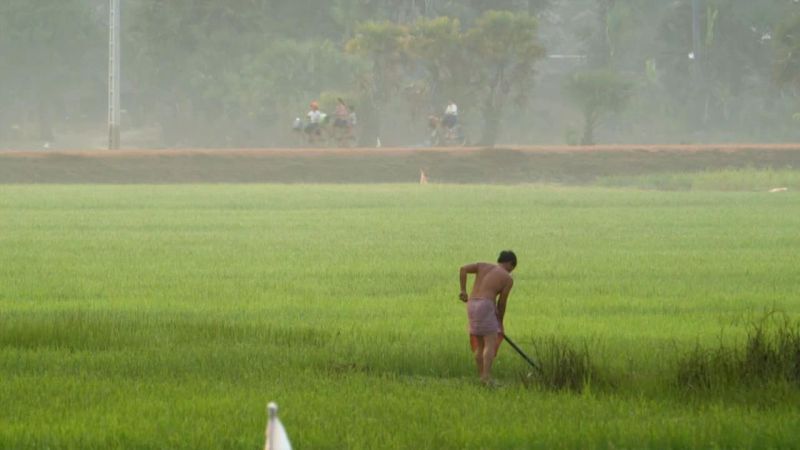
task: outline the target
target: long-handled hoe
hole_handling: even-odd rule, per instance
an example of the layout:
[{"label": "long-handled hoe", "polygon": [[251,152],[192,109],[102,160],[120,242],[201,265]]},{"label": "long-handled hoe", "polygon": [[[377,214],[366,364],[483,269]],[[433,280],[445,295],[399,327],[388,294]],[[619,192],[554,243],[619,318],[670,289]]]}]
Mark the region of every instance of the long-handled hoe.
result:
[{"label": "long-handled hoe", "polygon": [[532,359],[521,350],[508,335],[504,334],[504,338],[520,356],[524,359],[537,371],[541,374],[543,374],[541,367]]}]

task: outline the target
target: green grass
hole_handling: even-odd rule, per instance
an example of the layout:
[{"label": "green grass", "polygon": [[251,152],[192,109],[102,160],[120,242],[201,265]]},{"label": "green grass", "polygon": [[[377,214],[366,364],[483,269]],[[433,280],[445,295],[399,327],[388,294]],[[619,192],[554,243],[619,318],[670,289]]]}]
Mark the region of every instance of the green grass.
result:
[{"label": "green grass", "polygon": [[[680,360],[696,348],[743,344],[753,319],[772,309],[800,316],[800,284],[796,283],[800,242],[800,202],[796,193],[648,192],[593,188],[377,185],[325,186],[206,185],[156,186],[0,186],[0,448],[261,448],[268,400],[278,402],[286,429],[297,449],[448,448],[464,449],[792,447],[799,441],[798,386],[782,382],[742,385],[719,391],[688,392],[676,386]],[[504,345],[494,370],[504,387],[490,391],[478,385],[468,348],[464,307],[458,300],[457,268],[465,262],[492,259],[500,249],[514,248],[520,259],[505,326],[510,335],[531,354],[545,342],[563,342],[588,351],[601,381],[578,393],[549,391],[524,382],[525,363]]]},{"label": "green grass", "polygon": [[609,187],[630,187],[654,190],[679,191],[758,191],[767,192],[776,188],[786,188],[792,191],[800,191],[800,171],[789,168],[781,169],[732,168],[720,170],[709,170],[698,172],[655,173],[631,176],[614,176],[600,177],[597,181],[598,185]]}]

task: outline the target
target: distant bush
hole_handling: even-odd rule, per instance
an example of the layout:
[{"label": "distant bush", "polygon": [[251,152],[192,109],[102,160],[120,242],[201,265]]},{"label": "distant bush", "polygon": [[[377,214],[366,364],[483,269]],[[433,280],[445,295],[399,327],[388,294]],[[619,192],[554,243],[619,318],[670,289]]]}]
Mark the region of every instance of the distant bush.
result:
[{"label": "distant bush", "polygon": [[541,370],[534,370],[523,377],[523,384],[527,387],[538,387],[548,390],[581,392],[589,385],[599,380],[598,371],[592,360],[588,347],[585,345],[577,347],[566,341],[551,337],[534,342],[534,347]]},{"label": "distant bush", "polygon": [[785,187],[791,190],[800,190],[800,170],[788,169],[765,169],[744,168],[690,173],[663,173],[633,176],[614,176],[598,178],[597,185],[612,187],[628,187],[653,190],[680,191],[767,191],[774,188]]},{"label": "distant bush", "polygon": [[753,324],[742,347],[721,345],[714,349],[703,349],[699,345],[679,359],[676,377],[677,384],[680,388],[688,390],[706,390],[741,385],[755,385],[778,381],[788,382],[796,386],[800,386],[800,323],[791,322],[785,315],[775,320],[775,313],[770,313],[757,323]]}]

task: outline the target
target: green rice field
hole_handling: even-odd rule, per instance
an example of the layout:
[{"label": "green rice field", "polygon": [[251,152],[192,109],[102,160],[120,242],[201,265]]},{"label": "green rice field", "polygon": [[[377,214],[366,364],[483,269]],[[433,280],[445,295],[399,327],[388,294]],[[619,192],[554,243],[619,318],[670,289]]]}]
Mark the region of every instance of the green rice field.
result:
[{"label": "green rice field", "polygon": [[[274,400],[295,449],[432,449],[791,448],[800,445],[800,379],[776,378],[687,387],[678,376],[693,348],[743,347],[752,326],[769,311],[793,321],[800,316],[800,197],[795,191],[773,194],[762,192],[641,191],[626,187],[411,185],[0,185],[0,449],[96,449],[119,448],[263,449],[267,402]],[[579,389],[558,389],[530,378],[528,365],[504,343],[493,371],[501,387],[485,388],[478,381],[468,343],[465,306],[459,301],[458,268],[467,262],[492,261],[502,249],[513,249],[519,258],[505,324],[509,336],[550,370],[559,364],[545,356],[558,345],[576,349],[591,361],[591,376],[583,377]]]}]

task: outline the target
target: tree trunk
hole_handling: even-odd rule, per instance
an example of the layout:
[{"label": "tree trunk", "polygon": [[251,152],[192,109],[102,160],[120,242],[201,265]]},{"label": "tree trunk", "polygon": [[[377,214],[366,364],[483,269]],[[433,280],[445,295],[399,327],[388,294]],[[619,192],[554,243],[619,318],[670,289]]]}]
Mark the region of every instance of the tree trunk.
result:
[{"label": "tree trunk", "polygon": [[583,135],[581,141],[581,145],[588,146],[594,146],[593,137],[593,127],[587,122],[585,125]]},{"label": "tree trunk", "polygon": [[364,108],[360,108],[358,112],[358,127],[359,131],[358,144],[359,147],[374,147],[379,139],[382,125],[380,114],[380,108],[370,102],[366,102]]},{"label": "tree trunk", "polygon": [[581,145],[591,146],[595,145],[594,138],[594,131],[596,127],[598,118],[596,114],[592,111],[584,111],[584,126],[583,135],[581,141]]},{"label": "tree trunk", "polygon": [[494,147],[500,131],[500,117],[499,119],[500,110],[495,103],[494,96],[495,98],[494,87],[490,96],[483,109],[484,125],[480,142],[480,145],[490,147]]},{"label": "tree trunk", "polygon": [[615,0],[597,0],[597,38],[593,40],[590,58],[590,64],[594,67],[608,67],[611,63],[614,51],[609,32],[609,15],[615,4]]},{"label": "tree trunk", "polygon": [[367,113],[367,120],[359,141],[359,145],[365,147],[372,147],[377,146],[381,139],[382,125],[381,115],[384,108],[388,101],[389,95],[386,88],[385,77],[385,69],[386,65],[381,55],[377,55],[373,64],[374,81],[371,89],[369,105],[370,109]]},{"label": "tree trunk", "polygon": [[500,130],[500,121],[495,111],[484,111],[489,114],[486,117],[480,145],[493,148],[496,143]]},{"label": "tree trunk", "polygon": [[501,67],[497,72],[488,97],[483,110],[484,126],[480,143],[482,146],[494,147],[500,132],[500,125],[501,127],[500,117],[502,113],[502,96],[504,95],[501,91],[504,75]]},{"label": "tree trunk", "polygon": [[373,146],[378,147],[382,146],[381,134],[382,132],[382,108],[378,107],[375,111],[372,118],[374,125],[374,130],[375,138],[372,143],[366,146]]},{"label": "tree trunk", "polygon": [[430,93],[431,109],[436,115],[440,115],[442,106],[446,100],[443,98],[441,86],[441,78],[438,69],[432,71],[431,78]]},{"label": "tree trunk", "polygon": [[39,138],[47,142],[53,141],[54,135],[50,118],[49,109],[47,101],[40,95],[37,107],[37,117],[39,133]]}]

